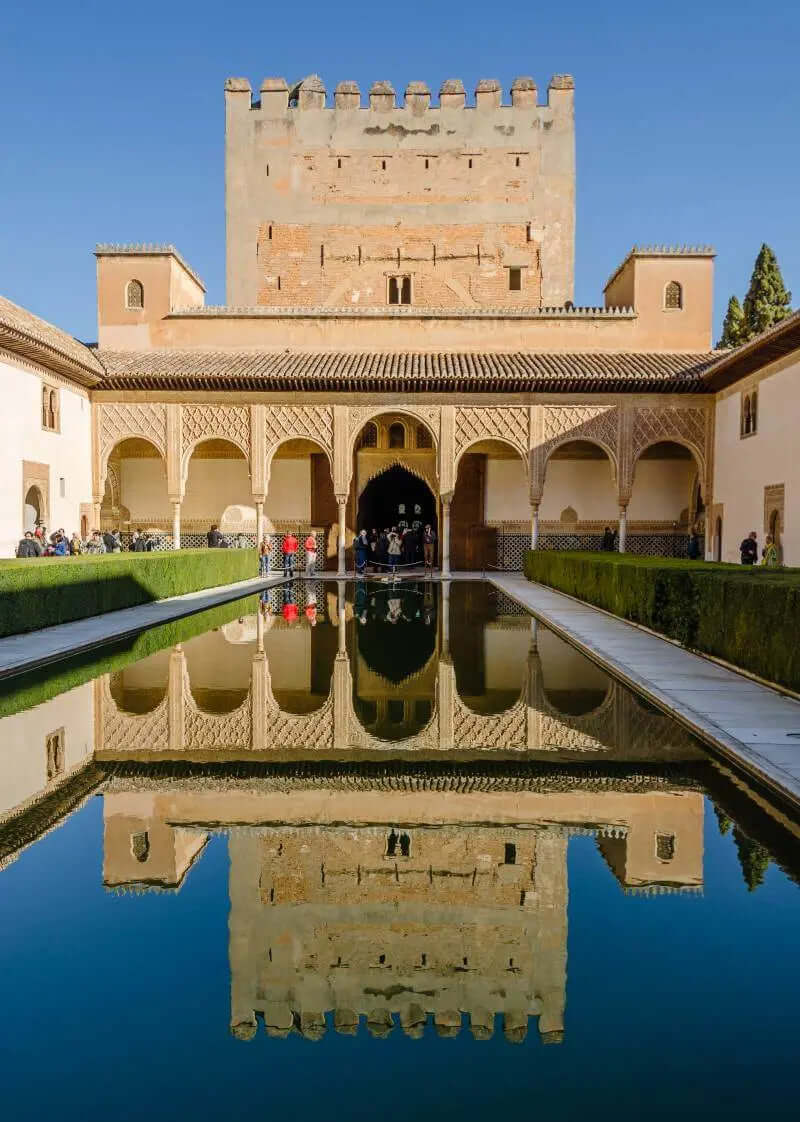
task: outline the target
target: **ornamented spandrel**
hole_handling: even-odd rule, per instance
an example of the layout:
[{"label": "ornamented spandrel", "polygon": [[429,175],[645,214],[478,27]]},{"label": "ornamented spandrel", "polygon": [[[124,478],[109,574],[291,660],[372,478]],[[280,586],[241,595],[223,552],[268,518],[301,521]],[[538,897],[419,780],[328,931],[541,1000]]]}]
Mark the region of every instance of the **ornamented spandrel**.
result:
[{"label": "ornamented spandrel", "polygon": [[166,459],[166,410],[163,403],[112,402],[104,402],[97,405],[100,452],[102,461],[106,461],[109,451],[121,440],[134,437],[139,437],[152,443]]},{"label": "ornamented spandrel", "polygon": [[237,445],[248,460],[250,455],[250,412],[248,406],[232,406],[197,404],[189,404],[182,407],[182,442],[184,453],[201,441],[209,439],[226,439]]},{"label": "ornamented spandrel", "polygon": [[509,709],[501,713],[492,715],[478,714],[466,706],[458,697],[453,697],[453,746],[462,749],[484,749],[500,747],[513,750],[524,750],[527,746],[527,705],[524,699],[520,699]]},{"label": "ornamented spandrel", "polygon": [[616,461],[616,453],[618,421],[618,407],[610,405],[588,405],[548,406],[544,407],[544,446],[546,456],[561,443],[574,440],[587,440],[598,443],[604,447]]},{"label": "ornamented spandrel", "polygon": [[455,454],[457,459],[464,450],[477,441],[493,439],[502,440],[511,444],[521,453],[527,473],[528,466],[529,432],[530,415],[528,407],[509,406],[511,407],[458,407],[456,412],[455,435]]},{"label": "ornamented spandrel", "polygon": [[632,458],[634,463],[641,453],[650,445],[664,441],[674,441],[688,445],[697,456],[701,470],[705,467],[706,432],[707,424],[707,410],[703,407],[640,407],[635,410],[633,422],[632,445]]},{"label": "ornamented spandrel", "polygon": [[304,438],[317,442],[332,458],[333,454],[333,408],[329,406],[302,406],[268,405],[266,409],[266,445],[268,452],[284,441],[291,439]]},{"label": "ornamented spandrel", "polygon": [[350,408],[348,412],[348,435],[351,443],[366,422],[387,413],[406,414],[421,420],[428,426],[435,442],[438,446],[440,434],[440,406],[415,405],[409,406],[404,405],[402,409],[393,409],[389,407],[359,406]]}]

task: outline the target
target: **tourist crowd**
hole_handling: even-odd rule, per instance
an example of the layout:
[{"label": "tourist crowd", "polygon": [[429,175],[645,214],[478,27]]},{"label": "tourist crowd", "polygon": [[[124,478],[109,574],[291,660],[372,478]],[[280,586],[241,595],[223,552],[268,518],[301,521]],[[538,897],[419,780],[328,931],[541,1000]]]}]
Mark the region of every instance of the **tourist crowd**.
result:
[{"label": "tourist crowd", "polygon": [[[62,557],[89,554],[97,555],[122,552],[124,548],[118,531],[107,531],[103,533],[96,529],[84,539],[76,530],[69,537],[63,527],[49,534],[43,525],[39,525],[34,530],[25,532],[17,547],[16,554],[18,558],[46,557],[51,556]],[[151,534],[136,530],[132,536],[129,548],[132,552],[151,552],[157,543]]]}]

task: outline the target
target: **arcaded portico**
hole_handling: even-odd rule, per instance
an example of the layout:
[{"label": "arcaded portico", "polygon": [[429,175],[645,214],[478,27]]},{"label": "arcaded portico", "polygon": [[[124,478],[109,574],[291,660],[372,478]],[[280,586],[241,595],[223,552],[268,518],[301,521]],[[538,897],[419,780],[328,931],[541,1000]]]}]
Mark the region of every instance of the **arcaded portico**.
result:
[{"label": "arcaded portico", "polygon": [[[620,550],[665,552],[656,546],[693,526],[711,500],[712,409],[705,396],[603,394],[587,402],[531,393],[513,395],[531,403],[510,405],[498,394],[477,393],[467,404],[451,403],[451,395],[371,395],[371,404],[349,404],[341,393],[313,393],[314,403],[295,405],[287,392],[236,394],[238,404],[228,403],[232,395],[183,392],[179,401],[170,394],[101,392],[93,405],[95,427],[94,486],[95,519],[126,532],[136,526],[159,531],[167,544],[200,544],[212,522],[233,534],[244,533],[252,544],[264,534],[292,528],[321,534],[327,554],[344,572],[347,546],[356,530],[390,523],[390,512],[375,481],[398,467],[422,485],[421,504],[440,528],[442,572],[495,562],[498,546],[511,549],[598,542],[605,526],[618,528]],[[421,490],[394,477],[396,505]]]}]

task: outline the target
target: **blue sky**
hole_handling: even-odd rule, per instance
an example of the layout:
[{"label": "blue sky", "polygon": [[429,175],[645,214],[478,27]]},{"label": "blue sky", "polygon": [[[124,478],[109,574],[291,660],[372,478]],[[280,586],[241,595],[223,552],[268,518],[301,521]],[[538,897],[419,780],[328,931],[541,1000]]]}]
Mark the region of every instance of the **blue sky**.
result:
[{"label": "blue sky", "polygon": [[515,75],[533,75],[542,90],[553,72],[575,75],[578,170],[576,303],[600,303],[602,284],[633,243],[712,243],[717,250],[715,333],[732,290],[743,296],[760,242],[771,244],[800,306],[800,244],[798,215],[800,86],[796,79],[800,5],[784,0],[758,5],[737,0],[681,0],[549,3],[513,0],[494,5],[471,0],[431,3],[348,0],[340,4],[126,0],[125,4],[5,1],[0,52],[0,292],[86,340],[96,339],[94,245],[97,241],[173,241],[206,282],[209,303],[224,303],[223,84],[227,75],[247,75],[256,88],[267,73],[292,80],[317,71],[330,91],[339,79],[356,78],[364,92],[375,78],[388,78],[400,92],[411,79],[426,79],[435,92],[445,77],[460,76],[470,92],[480,77],[498,77],[506,91]]}]

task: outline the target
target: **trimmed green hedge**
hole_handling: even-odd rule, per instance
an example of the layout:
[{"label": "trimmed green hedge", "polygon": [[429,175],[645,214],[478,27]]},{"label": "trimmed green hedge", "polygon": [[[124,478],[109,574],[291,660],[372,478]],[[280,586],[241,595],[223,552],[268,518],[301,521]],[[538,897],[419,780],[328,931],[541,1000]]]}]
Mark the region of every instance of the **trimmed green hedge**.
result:
[{"label": "trimmed green hedge", "polygon": [[779,570],[621,554],[535,550],[526,552],[524,567],[526,577],[630,620],[644,625],[695,650],[721,658],[773,682],[800,691],[800,569]]},{"label": "trimmed green hedge", "polygon": [[90,555],[62,558],[34,558],[0,561],[0,637],[85,618],[173,596],[257,577],[258,561],[256,550],[218,549],[198,549],[163,552]]}]

